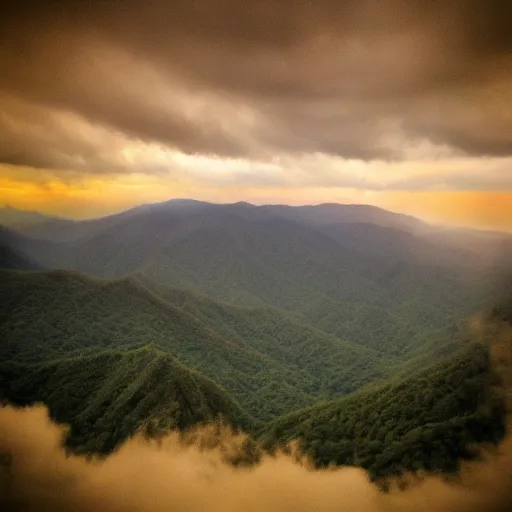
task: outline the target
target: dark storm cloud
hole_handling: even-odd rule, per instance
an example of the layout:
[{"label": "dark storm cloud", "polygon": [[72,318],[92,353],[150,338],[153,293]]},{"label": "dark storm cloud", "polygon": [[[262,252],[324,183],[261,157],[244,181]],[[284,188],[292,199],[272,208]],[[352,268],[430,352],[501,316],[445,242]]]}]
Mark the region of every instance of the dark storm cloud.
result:
[{"label": "dark storm cloud", "polygon": [[[390,133],[406,141],[426,139],[471,155],[512,156],[512,30],[512,3],[507,0],[483,1],[472,0],[392,1],[279,0],[247,1],[222,0],[168,1],[25,1],[5,3],[0,9],[0,88],[22,101],[37,103],[59,112],[72,112],[94,123],[142,140],[155,141],[188,153],[266,159],[275,154],[317,152],[364,160],[405,158],[399,141],[389,144]],[[9,161],[40,165],[29,152],[12,154]],[[55,166],[71,165],[72,161],[55,162]]]}]

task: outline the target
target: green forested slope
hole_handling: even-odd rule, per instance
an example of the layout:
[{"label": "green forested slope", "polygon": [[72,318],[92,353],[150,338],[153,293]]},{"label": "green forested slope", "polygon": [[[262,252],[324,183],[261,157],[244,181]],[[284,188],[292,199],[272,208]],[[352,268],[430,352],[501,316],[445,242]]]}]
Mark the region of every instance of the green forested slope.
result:
[{"label": "green forested slope", "polygon": [[[462,347],[453,339],[449,347],[424,348],[427,352],[405,360],[347,342],[302,323],[301,317],[269,308],[253,308],[229,305],[202,295],[157,284],[139,276],[117,280],[102,280],[67,271],[0,271],[0,400],[23,404],[44,401],[58,421],[71,423],[70,446],[88,452],[108,452],[139,428],[148,425],[153,429],[183,428],[221,416],[230,423],[257,434],[266,446],[273,447],[299,438],[302,448],[320,466],[331,464],[356,464],[368,469],[375,479],[418,468],[452,472],[462,458],[471,457],[473,443],[500,440],[504,433],[504,411],[490,364],[488,349],[483,344],[472,342]],[[418,373],[415,368],[440,357],[445,358]],[[506,320],[509,316],[507,308],[497,308],[495,315]]]},{"label": "green forested slope", "polygon": [[[420,349],[427,340],[452,332],[466,317],[481,305],[481,283],[486,279],[477,279],[466,254],[440,243],[436,244],[406,231],[410,220],[381,210],[335,205],[297,209],[289,207],[255,207],[247,204],[219,205],[189,201],[139,207],[121,214],[89,221],[41,226],[30,233],[39,240],[10,235],[11,243],[46,268],[68,268],[108,278],[139,273],[157,282],[206,294],[218,300],[249,306],[270,306],[300,314],[304,322],[333,335],[387,354],[400,356]],[[389,221],[394,228],[379,226],[379,219]]]},{"label": "green forested slope", "polygon": [[[167,289],[152,291],[133,278],[110,281],[92,279],[80,274],[63,271],[43,272],[2,272],[0,279],[2,306],[0,313],[0,360],[31,364],[69,357],[95,354],[98,350],[115,349],[129,350],[150,344],[174,357],[189,368],[195,369],[219,383],[241,403],[255,419],[265,420],[325,398],[340,396],[388,374],[388,368],[395,361],[376,352],[342,340],[300,323],[287,314],[267,308],[261,309],[234,307],[185,292]],[[276,393],[279,388],[288,392]]]},{"label": "green forested slope", "polygon": [[473,457],[475,443],[501,441],[505,431],[505,404],[497,387],[499,380],[492,371],[488,348],[481,343],[471,343],[443,361],[408,378],[392,380],[384,384],[371,386],[339,400],[316,405],[287,415],[266,426],[260,436],[268,446],[284,445],[293,440],[298,440],[302,449],[320,467],[330,465],[360,465],[369,471],[374,479],[401,473],[405,470],[414,471],[421,470],[450,472],[457,469],[460,460]]},{"label": "green forested slope", "polygon": [[1,361],[0,366],[0,399],[8,399],[11,403],[26,405],[41,401],[47,405],[53,418],[58,421],[70,424],[71,428],[67,441],[68,445],[80,451],[89,452],[108,452],[141,428],[150,426],[162,429],[184,429],[199,423],[210,422],[220,418],[234,426],[248,430],[251,426],[248,417],[232,399],[212,381],[195,372],[188,370],[168,355],[149,347],[131,351],[112,350],[91,355],[66,358],[43,363],[23,364]]}]

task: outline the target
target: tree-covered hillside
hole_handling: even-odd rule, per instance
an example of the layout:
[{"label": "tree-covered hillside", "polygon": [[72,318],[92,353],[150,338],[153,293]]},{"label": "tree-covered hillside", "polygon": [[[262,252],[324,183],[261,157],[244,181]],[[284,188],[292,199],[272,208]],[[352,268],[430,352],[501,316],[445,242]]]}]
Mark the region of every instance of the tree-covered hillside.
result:
[{"label": "tree-covered hillside", "polygon": [[408,471],[455,472],[461,460],[475,457],[478,443],[496,443],[502,440],[505,432],[505,402],[499,386],[499,378],[492,370],[488,347],[479,343],[471,343],[445,360],[410,377],[403,379],[393,379],[386,383],[369,387],[339,400],[316,405],[287,415],[267,425],[261,435],[263,442],[268,446],[285,445],[293,440],[298,440],[302,451],[311,457],[315,464],[320,467],[331,465],[357,465],[367,469],[373,478],[378,479]]},{"label": "tree-covered hillside", "polygon": [[[159,432],[174,428],[182,429],[219,418],[258,436],[266,447],[274,447],[298,438],[303,450],[320,466],[332,464],[354,464],[367,468],[375,479],[410,470],[454,471],[461,459],[473,456],[475,443],[500,441],[504,433],[505,406],[497,390],[486,345],[474,342],[462,347],[454,339],[450,348],[437,347],[437,356],[445,358],[418,373],[417,367],[429,359],[422,353],[411,359],[396,358],[342,340],[304,324],[296,316],[269,308],[252,308],[229,305],[201,295],[156,284],[140,276],[115,280],[102,280],[67,271],[1,271],[0,276],[0,361],[0,399],[23,405],[41,401],[49,405],[53,418],[71,425],[68,444],[78,451],[107,453],[144,425]],[[494,316],[507,319],[508,308],[497,308]]]},{"label": "tree-covered hillside", "polygon": [[107,453],[140,429],[149,427],[169,430],[178,428],[182,430],[199,423],[207,423],[219,419],[247,431],[251,428],[250,420],[240,407],[214,382],[195,372],[188,370],[169,355],[150,347],[145,347],[131,351],[111,350],[87,356],[77,356],[40,363],[25,364],[2,361],[0,365],[0,398],[19,405],[27,405],[42,401],[48,406],[52,416],[56,421],[70,424],[71,428],[66,443],[77,451]]},{"label": "tree-covered hillside", "polygon": [[269,306],[293,312],[302,317],[302,322],[354,343],[393,355],[409,354],[421,348],[428,340],[449,335],[485,300],[483,289],[487,277],[474,271],[473,258],[466,252],[440,242],[435,243],[411,231],[418,223],[402,216],[376,209],[342,205],[297,208],[272,206],[256,207],[243,203],[219,205],[189,201],[172,201],[158,205],[148,205],[105,218],[79,222],[51,222],[33,229],[29,238],[4,230],[4,236],[13,249],[22,251],[45,268],[71,269],[102,277],[119,277],[138,273],[156,282],[203,293],[221,301],[248,306]]},{"label": "tree-covered hillside", "polygon": [[301,323],[291,316],[269,308],[247,308],[232,306],[182,291],[159,287],[153,292],[136,279],[98,280],[67,271],[21,272],[3,272],[0,281],[0,294],[3,306],[0,312],[0,360],[31,364],[69,357],[88,355],[107,349],[129,350],[150,345],[173,356],[189,368],[195,369],[219,383],[239,401],[256,420],[267,420],[319,400],[343,395],[377,379],[386,377],[394,360],[377,352],[343,340]]},{"label": "tree-covered hillside", "polygon": [[[176,427],[181,429],[219,417],[258,436],[271,448],[297,438],[317,465],[354,464],[367,468],[376,479],[407,469],[454,470],[461,458],[472,456],[472,443],[500,440],[504,431],[504,404],[496,393],[487,348],[480,343],[459,344],[468,316],[490,302],[502,266],[491,272],[483,250],[468,251],[466,234],[449,244],[444,234],[415,220],[378,209],[336,205],[296,208],[280,206],[255,207],[246,203],[219,205],[189,201],[174,201],[158,205],[145,205],[114,216],[82,222],[51,220],[24,227],[22,233],[0,226],[0,329],[0,399],[22,404],[44,401],[58,421],[71,423],[70,446],[83,451],[107,452],[144,425],[160,431]],[[490,254],[497,243],[509,248],[510,240],[484,234],[479,239]]]}]

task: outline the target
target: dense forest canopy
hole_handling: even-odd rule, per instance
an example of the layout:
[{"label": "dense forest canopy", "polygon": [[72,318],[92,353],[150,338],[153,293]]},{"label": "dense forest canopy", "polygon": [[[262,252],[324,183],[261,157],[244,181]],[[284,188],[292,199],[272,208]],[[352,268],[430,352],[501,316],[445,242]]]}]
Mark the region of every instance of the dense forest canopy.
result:
[{"label": "dense forest canopy", "polygon": [[[487,346],[467,325],[468,317],[492,301],[508,259],[502,254],[490,261],[462,235],[454,241],[410,218],[370,209],[348,207],[341,223],[337,204],[321,208],[255,207],[242,203],[222,205],[183,201],[142,207],[114,216],[81,223],[55,219],[1,229],[0,260],[0,400],[21,405],[45,402],[55,420],[70,424],[67,447],[83,453],[108,453],[140,429],[156,433],[220,420],[248,433],[262,447],[271,451],[294,440],[318,467],[349,464],[363,466],[375,480],[407,470],[456,471],[461,460],[476,456],[475,444],[500,442],[505,433],[505,406]],[[494,318],[510,322],[509,305],[504,301],[492,311]],[[508,240],[495,239],[500,248]]]}]

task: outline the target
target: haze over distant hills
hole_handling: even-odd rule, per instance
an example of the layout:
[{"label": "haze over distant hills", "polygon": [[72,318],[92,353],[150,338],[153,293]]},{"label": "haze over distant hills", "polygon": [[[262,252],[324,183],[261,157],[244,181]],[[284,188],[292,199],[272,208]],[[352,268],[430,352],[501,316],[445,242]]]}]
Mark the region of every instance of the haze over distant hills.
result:
[{"label": "haze over distant hills", "polygon": [[5,207],[0,208],[0,224],[3,225],[19,229],[23,229],[27,228],[30,229],[40,224],[48,222],[61,220],[59,217],[46,215],[35,211],[28,211],[17,209],[7,204]]},{"label": "haze over distant hills", "polygon": [[228,212],[239,215],[245,211],[246,216],[260,219],[278,217],[315,226],[323,225],[361,223],[393,228],[424,236],[440,243],[463,246],[467,249],[476,244],[473,250],[482,250],[480,244],[490,242],[494,244],[510,240],[511,236],[506,233],[452,227],[445,225],[431,225],[412,216],[393,212],[373,206],[361,204],[350,204],[328,203],[314,205],[294,206],[276,204],[256,206],[246,202],[227,204],[210,203],[191,199],[172,199],[165,202],[144,204],[116,214],[80,221],[45,215],[40,213],[21,210],[8,206],[0,209],[0,224],[17,230],[30,236],[57,241],[70,237],[74,239],[105,226],[114,225],[135,214],[154,211],[165,211],[176,214],[193,214],[206,213],[211,210]]},{"label": "haze over distant hills", "polygon": [[[461,345],[461,340],[472,337],[465,327],[468,317],[494,301],[496,286],[511,257],[511,238],[505,235],[435,228],[414,218],[363,205],[255,206],[246,203],[214,204],[190,200],[175,200],[164,203],[143,205],[113,216],[83,221],[21,216],[27,221],[0,227],[0,293],[3,302],[0,314],[1,366],[0,397],[23,405],[44,400],[57,420],[71,422],[70,446],[83,451],[108,451],[140,428],[149,425],[184,428],[219,417],[272,443],[300,437],[307,452],[321,465],[328,462],[362,464],[378,476],[409,468],[407,453],[429,436],[451,436],[456,429],[469,432],[456,452],[443,452],[439,468],[456,468],[458,459],[470,456],[466,443],[499,440],[503,433],[501,405],[491,391],[493,379],[487,352],[479,344]],[[408,402],[428,374],[435,375],[433,396],[427,393],[421,400],[442,404],[429,416],[404,414],[388,421],[377,433],[354,408],[359,400],[385,414],[395,402],[395,389],[405,390],[401,402],[412,411],[417,405]],[[390,432],[406,436],[409,442],[396,445],[387,467],[378,453]],[[325,424],[343,424],[353,414],[357,437],[341,427],[333,434]],[[364,456],[354,443],[365,433],[374,441]],[[424,468],[433,463],[428,453],[420,450]],[[459,389],[451,377],[456,368],[456,381],[469,383]],[[466,398],[473,393],[480,397],[477,401]],[[84,411],[77,404],[86,399]],[[321,423],[309,421],[318,415]]]},{"label": "haze over distant hills", "polygon": [[314,207],[265,206],[257,207],[244,203],[221,205],[188,200],[175,200],[164,203],[140,206],[117,215],[81,222],[50,221],[25,229],[23,235],[8,229],[2,231],[3,244],[20,253],[35,266],[75,270],[102,277],[119,277],[137,273],[162,284],[199,291],[216,299],[247,306],[272,306],[299,314],[303,320],[328,333],[371,347],[387,346],[385,350],[397,353],[416,349],[426,338],[451,329],[484,299],[488,280],[481,278],[481,267],[505,263],[511,254],[501,248],[512,239],[498,238],[472,244],[471,249],[462,243],[447,244],[441,232],[432,233],[431,228],[412,218],[371,207],[355,205],[321,205]]}]

